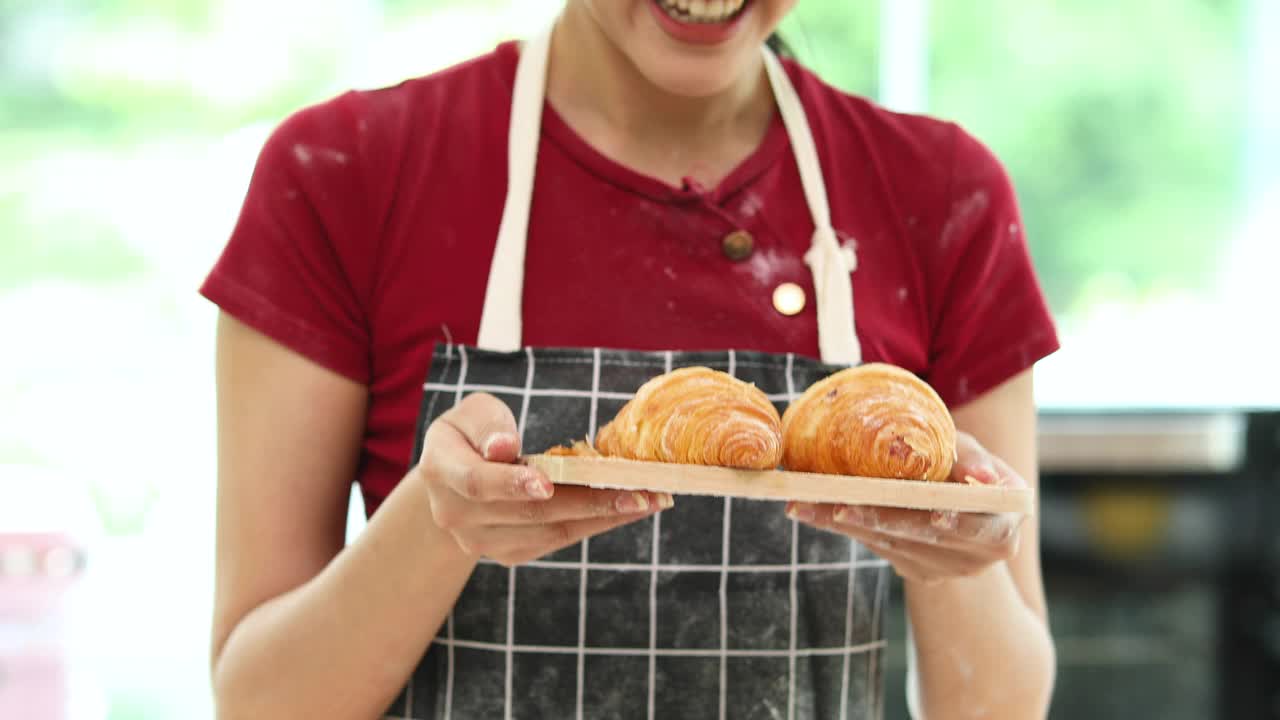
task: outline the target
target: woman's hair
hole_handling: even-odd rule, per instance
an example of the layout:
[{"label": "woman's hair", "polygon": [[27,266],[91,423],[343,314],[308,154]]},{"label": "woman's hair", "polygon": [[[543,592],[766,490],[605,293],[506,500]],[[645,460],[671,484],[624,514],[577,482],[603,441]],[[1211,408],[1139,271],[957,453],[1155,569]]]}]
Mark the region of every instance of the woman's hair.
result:
[{"label": "woman's hair", "polygon": [[766,39],[766,43],[773,52],[779,56],[784,57],[794,57],[794,54],[789,46],[779,33],[774,32]]}]

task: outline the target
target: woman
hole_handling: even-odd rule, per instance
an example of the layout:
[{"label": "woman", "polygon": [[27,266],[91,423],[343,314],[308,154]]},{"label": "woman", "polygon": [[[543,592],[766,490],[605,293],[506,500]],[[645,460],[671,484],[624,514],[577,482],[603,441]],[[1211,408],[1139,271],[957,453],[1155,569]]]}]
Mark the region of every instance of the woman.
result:
[{"label": "woman", "polygon": [[[835,367],[873,359],[904,366],[929,380],[948,403],[963,434],[956,472],[985,482],[1036,483],[1031,366],[1058,345],[1026,251],[1014,196],[1002,168],[985,148],[950,123],[892,113],[828,87],[804,69],[760,50],[795,0],[659,3],[654,0],[568,0],[552,31],[397,88],[347,94],[292,116],[266,143],[234,235],[201,291],[222,308],[218,329],[219,495],[213,674],[220,717],[869,717],[880,716],[885,562],[903,577],[914,640],[918,717],[1032,718],[1045,714],[1054,672],[1033,520],[735,501],[554,487],[515,458],[593,431],[642,380],[677,365],[708,364],[749,379],[783,401]],[[345,500],[356,478],[372,517],[360,538],[344,548]]]}]

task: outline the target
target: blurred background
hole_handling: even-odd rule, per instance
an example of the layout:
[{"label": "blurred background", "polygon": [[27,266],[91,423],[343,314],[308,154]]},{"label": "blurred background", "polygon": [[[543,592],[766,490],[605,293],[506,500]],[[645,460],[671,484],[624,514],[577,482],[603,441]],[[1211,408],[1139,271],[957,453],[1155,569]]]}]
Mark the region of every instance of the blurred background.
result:
[{"label": "blurred background", "polygon": [[[1066,347],[1041,366],[1045,562],[1061,664],[1054,718],[1280,718],[1280,541],[1266,512],[1280,506],[1280,335],[1275,315],[1280,305],[1280,0],[1045,1],[989,0],[803,0],[783,30],[798,58],[836,85],[896,107],[956,119],[994,148],[1010,168],[1022,200],[1029,240]],[[258,149],[286,114],[352,87],[374,87],[431,72],[524,34],[557,10],[556,0],[0,0],[0,718],[211,718],[206,669],[212,582],[214,439],[211,308],[195,292],[234,223]],[[901,643],[894,643],[886,717],[903,719]],[[350,534],[363,526],[355,500]]]}]

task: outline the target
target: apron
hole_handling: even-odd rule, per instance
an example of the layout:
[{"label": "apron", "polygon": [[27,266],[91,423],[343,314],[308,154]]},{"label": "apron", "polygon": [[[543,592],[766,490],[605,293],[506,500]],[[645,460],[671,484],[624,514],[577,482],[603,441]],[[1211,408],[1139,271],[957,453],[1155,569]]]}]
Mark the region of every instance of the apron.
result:
[{"label": "apron", "polygon": [[[883,614],[889,583],[888,565],[846,537],[809,528],[785,518],[782,503],[681,495],[674,508],[512,569],[482,558],[443,626],[386,716],[392,719],[428,720],[617,718],[880,719],[885,649]],[[766,69],[795,153],[816,230],[806,262],[814,272],[822,360],[735,350],[703,352],[521,347],[521,301],[524,255],[551,33],[550,28],[528,42],[518,63],[510,127],[508,192],[488,284],[477,346],[438,344],[432,353],[412,458],[420,457],[424,428],[470,392],[489,392],[508,403],[518,423],[524,453],[538,453],[572,438],[593,437],[647,379],[676,368],[707,365],[759,386],[782,411],[790,400],[832,371],[860,363],[851,292],[852,251],[841,248],[832,229],[821,169],[802,105],[777,58],[765,48]]]}]

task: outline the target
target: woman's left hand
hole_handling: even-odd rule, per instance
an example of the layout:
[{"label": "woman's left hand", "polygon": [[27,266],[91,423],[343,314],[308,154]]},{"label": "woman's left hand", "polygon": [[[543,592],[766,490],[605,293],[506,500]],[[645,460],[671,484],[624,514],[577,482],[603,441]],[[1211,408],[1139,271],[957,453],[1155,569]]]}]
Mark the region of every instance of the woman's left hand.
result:
[{"label": "woman's left hand", "polygon": [[[1020,527],[1026,516],[1020,514],[984,514],[913,510],[866,506],[820,505],[793,502],[787,505],[787,516],[816,527],[840,533],[859,541],[889,562],[905,580],[922,584],[933,584],[949,579],[976,575],[996,563],[1010,559],[1017,553]],[[958,434],[957,457],[950,480],[1020,488],[1028,487],[1026,481],[1003,461],[986,450],[970,434]]]}]

